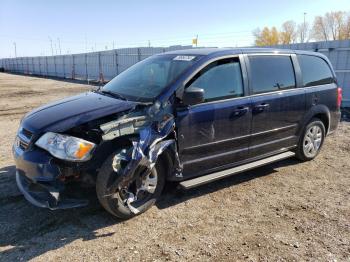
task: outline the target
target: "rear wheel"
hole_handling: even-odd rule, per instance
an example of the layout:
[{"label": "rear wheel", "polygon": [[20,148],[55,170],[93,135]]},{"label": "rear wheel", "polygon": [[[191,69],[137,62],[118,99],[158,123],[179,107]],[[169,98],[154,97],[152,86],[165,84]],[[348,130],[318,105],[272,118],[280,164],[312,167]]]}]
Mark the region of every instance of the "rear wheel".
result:
[{"label": "rear wheel", "polygon": [[306,161],[314,159],[318,154],[323,144],[325,136],[325,129],[324,125],[322,121],[316,118],[315,118],[310,121],[310,122],[305,128],[301,137],[299,143],[296,154],[297,158],[301,160]]},{"label": "rear wheel", "polygon": [[[146,168],[141,166],[136,169],[134,175],[134,179],[125,183],[125,180],[121,186],[122,181],[120,173],[122,169],[126,166],[127,162],[120,157],[119,158],[121,150],[111,155],[103,164],[97,176],[96,187],[97,196],[102,206],[110,213],[118,218],[127,219],[144,212],[150,208],[154,204],[161,194],[165,181],[163,167],[159,160],[153,169],[147,172]],[[116,182],[119,189],[114,190],[114,192],[110,192],[110,186]]]}]

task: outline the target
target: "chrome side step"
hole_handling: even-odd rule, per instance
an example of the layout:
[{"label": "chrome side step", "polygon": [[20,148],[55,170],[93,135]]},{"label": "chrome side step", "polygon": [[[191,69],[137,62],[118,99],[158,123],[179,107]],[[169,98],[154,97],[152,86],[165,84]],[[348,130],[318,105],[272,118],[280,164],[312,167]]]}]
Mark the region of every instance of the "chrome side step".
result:
[{"label": "chrome side step", "polygon": [[239,166],[221,171],[213,173],[203,176],[188,180],[180,182],[180,187],[184,189],[189,189],[208,183],[236,174],[246,171],[272,163],[292,157],[296,154],[295,153],[290,151],[288,151],[283,153],[269,157],[250,163]]}]

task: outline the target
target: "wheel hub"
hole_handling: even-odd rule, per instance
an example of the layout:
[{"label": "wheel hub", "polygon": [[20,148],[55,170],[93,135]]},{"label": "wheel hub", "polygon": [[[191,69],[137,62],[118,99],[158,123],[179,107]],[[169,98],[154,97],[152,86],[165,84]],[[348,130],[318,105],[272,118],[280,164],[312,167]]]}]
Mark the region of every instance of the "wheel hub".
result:
[{"label": "wheel hub", "polygon": [[303,142],[303,149],[306,156],[310,157],[314,157],[317,153],[321,145],[322,141],[322,131],[320,127],[316,125],[314,125],[309,128],[305,134]]}]

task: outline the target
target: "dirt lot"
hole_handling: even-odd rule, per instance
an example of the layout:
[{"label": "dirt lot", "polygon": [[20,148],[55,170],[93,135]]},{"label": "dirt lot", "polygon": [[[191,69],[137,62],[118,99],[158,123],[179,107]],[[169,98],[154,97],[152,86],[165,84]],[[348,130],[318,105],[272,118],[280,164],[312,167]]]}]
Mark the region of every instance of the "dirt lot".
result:
[{"label": "dirt lot", "polygon": [[14,174],[14,166],[11,154],[11,146],[20,120],[24,113],[44,103],[90,89],[91,87],[77,84],[38,78],[12,75],[1,73],[0,80],[0,261],[24,260],[51,261],[89,260],[100,261],[177,260],[212,260],[273,261],[277,260],[314,261],[350,261],[350,123],[342,123],[336,133],[327,139],[321,154],[313,162],[301,163],[292,159],[268,166],[189,191],[179,191],[170,186],[157,205],[144,214],[128,221],[119,221],[114,219],[101,208],[93,196],[91,205],[85,208],[54,212],[34,207],[25,201],[16,188]]}]

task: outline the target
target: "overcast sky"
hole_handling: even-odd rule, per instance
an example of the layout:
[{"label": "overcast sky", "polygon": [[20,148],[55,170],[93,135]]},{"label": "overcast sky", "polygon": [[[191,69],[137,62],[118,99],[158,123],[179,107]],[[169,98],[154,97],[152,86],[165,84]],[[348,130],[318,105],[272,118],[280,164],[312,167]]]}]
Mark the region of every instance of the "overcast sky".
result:
[{"label": "overcast sky", "polygon": [[140,1],[132,0],[124,1],[52,0],[48,1],[40,0],[0,0],[0,57],[15,57],[14,41],[17,47],[17,56],[44,55],[51,55],[51,39],[54,53],[60,54],[59,41],[62,54],[101,50],[122,47],[148,46],[150,40],[151,46],[165,46],[178,44],[187,45],[191,44],[191,39],[199,35],[198,46],[247,46],[253,43],[252,31],[258,27],[280,25],[287,20],[303,21],[303,13],[307,12],[306,19],[311,23],[315,15],[322,15],[329,11],[350,11],[350,0],[281,0],[277,1],[265,0],[261,1],[205,0],[181,0],[177,1],[157,0]]}]

